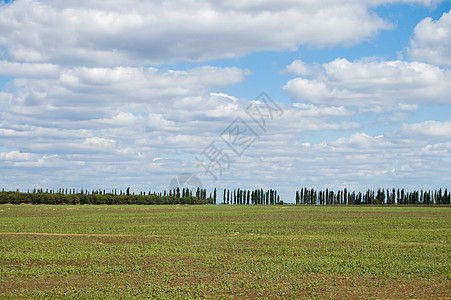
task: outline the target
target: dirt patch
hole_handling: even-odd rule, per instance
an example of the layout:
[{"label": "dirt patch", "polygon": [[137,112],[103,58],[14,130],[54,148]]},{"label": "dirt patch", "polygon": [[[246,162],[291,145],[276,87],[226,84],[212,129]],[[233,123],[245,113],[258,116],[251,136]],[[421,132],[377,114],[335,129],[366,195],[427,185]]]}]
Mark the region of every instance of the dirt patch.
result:
[{"label": "dirt patch", "polygon": [[0,294],[10,292],[14,293],[15,291],[22,290],[29,290],[27,291],[38,290],[43,291],[58,288],[58,289],[75,288],[81,288],[92,287],[97,286],[99,282],[103,282],[107,283],[108,281],[102,279],[106,276],[102,274],[94,276],[89,275],[81,276],[74,276],[65,278],[63,277],[34,278],[25,277],[19,278],[12,282],[0,282]]},{"label": "dirt patch", "polygon": [[439,246],[444,246],[448,247],[449,245],[450,244],[443,242],[444,243],[440,243],[420,242],[407,242],[388,240],[382,240],[377,242],[379,242],[379,243],[395,245],[402,246],[414,246],[418,247],[420,246],[424,247]]},{"label": "dirt patch", "polygon": [[[320,294],[333,298],[354,298],[409,299],[450,299],[449,291],[451,287],[450,281],[446,280],[443,276],[438,275],[434,278],[429,279],[425,278],[417,278],[413,279],[401,278],[392,279],[386,278],[366,276],[346,275],[332,274],[334,275],[319,275],[315,276],[317,281],[317,287],[324,287]],[[313,289],[314,292],[318,293],[318,289]]]},{"label": "dirt patch", "polygon": [[134,235],[124,234],[85,234],[65,233],[42,233],[22,232],[0,232],[0,235],[22,235],[43,236],[68,236],[89,237],[130,237]]}]

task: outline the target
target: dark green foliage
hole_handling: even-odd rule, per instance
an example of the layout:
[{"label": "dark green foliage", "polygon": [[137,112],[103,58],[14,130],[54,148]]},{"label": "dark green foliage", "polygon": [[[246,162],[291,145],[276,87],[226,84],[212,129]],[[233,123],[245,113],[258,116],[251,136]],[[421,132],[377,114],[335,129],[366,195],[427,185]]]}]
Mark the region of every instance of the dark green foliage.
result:
[{"label": "dark green foliage", "polygon": [[153,194],[147,194],[142,192],[138,195],[130,194],[128,187],[126,193],[118,195],[112,193],[110,194],[95,191],[88,193],[82,189],[80,193],[62,193],[63,189],[57,193],[51,190],[44,193],[40,190],[35,193],[6,192],[4,191],[0,192],[0,204],[19,204],[23,203],[38,204],[67,204],[71,205],[86,204],[102,205],[125,204],[155,205],[176,204],[216,204],[213,198],[206,198],[206,190],[202,190],[202,198],[192,196],[188,189],[184,189],[184,197],[173,197],[169,191],[169,195]]},{"label": "dark green foliage", "polygon": [[309,190],[306,187],[297,192],[296,190],[295,201],[297,205],[337,205],[359,205],[359,204],[374,205],[449,205],[451,195],[446,188],[443,192],[442,189],[434,191],[419,191],[405,192],[404,189],[398,190],[392,189],[391,194],[389,189],[378,188],[377,192],[369,189],[363,194],[360,191],[357,195],[355,191],[349,192],[346,188],[335,193],[329,190],[316,192],[313,188]]},{"label": "dark green foliage", "polygon": [[[152,205],[175,204],[217,204],[217,188],[207,197],[207,190],[198,188],[193,197],[193,191],[188,188],[177,188],[171,191],[162,193],[141,192],[136,195],[127,188],[124,194],[121,189],[119,195],[115,189],[108,193],[101,189],[89,191],[83,188],[78,191],[74,189],[49,189],[35,188],[25,193],[17,191],[0,191],[0,204],[19,204],[23,203],[40,204],[67,204],[71,205],[88,204],[137,204]],[[404,189],[386,189],[380,188],[376,191],[368,189],[365,193],[349,191],[345,188],[336,192],[330,190],[318,191],[306,187],[296,191],[295,200],[296,205],[416,205],[451,205],[451,194],[448,189],[412,191],[407,193]],[[244,205],[274,205],[283,203],[276,190],[269,190],[257,189],[253,191],[238,189],[232,190],[224,189],[223,204]]]},{"label": "dark green foliage", "polygon": [[[269,190],[265,192],[261,188],[253,191],[247,190],[242,190],[238,188],[233,190],[232,193],[229,189],[224,189],[223,199],[224,204],[241,205],[271,205],[280,204],[280,196],[278,195],[276,190]],[[232,199],[229,198],[232,197]]]}]

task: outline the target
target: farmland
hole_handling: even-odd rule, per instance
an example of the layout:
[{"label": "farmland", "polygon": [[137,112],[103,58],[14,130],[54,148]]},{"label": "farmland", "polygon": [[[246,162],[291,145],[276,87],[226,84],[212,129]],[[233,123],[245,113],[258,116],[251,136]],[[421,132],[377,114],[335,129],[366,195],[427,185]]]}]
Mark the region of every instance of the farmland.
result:
[{"label": "farmland", "polygon": [[0,205],[0,298],[156,298],[160,299],[209,298],[237,299],[242,298],[414,298],[449,299],[451,295],[451,207],[361,206],[229,206],[225,205],[193,206],[182,205],[160,206],[114,205]]}]

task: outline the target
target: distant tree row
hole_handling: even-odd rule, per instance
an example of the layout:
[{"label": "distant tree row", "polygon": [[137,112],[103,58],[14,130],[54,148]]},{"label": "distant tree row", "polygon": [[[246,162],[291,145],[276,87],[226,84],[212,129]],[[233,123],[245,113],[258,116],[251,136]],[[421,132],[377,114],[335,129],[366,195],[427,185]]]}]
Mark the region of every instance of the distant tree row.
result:
[{"label": "distant tree row", "polygon": [[[177,187],[172,190],[158,193],[150,192],[130,193],[130,187],[124,191],[115,189],[108,193],[102,189],[89,191],[85,189],[78,190],[74,189],[35,189],[23,193],[18,190],[14,192],[1,190],[0,195],[0,204],[18,204],[22,203],[43,204],[145,204],[149,205],[162,204],[216,204],[217,193],[216,189],[207,195],[207,190],[199,188],[195,190]],[[378,189],[377,191],[369,189],[365,192],[349,192],[346,188],[335,192],[331,190],[319,191],[305,187],[296,192],[295,201],[297,205],[451,205],[451,194],[447,189],[431,190],[423,190],[407,192],[403,189]],[[249,190],[242,190],[238,188],[233,190],[225,189],[223,195],[223,203],[227,205],[268,205],[283,204],[276,190],[265,190],[261,189]]]},{"label": "distant tree row", "polygon": [[115,190],[108,193],[104,190],[94,190],[90,192],[82,188],[80,191],[73,189],[60,189],[56,190],[52,189],[34,189],[30,192],[22,193],[17,190],[14,192],[1,190],[0,195],[0,204],[18,204],[22,203],[43,204],[137,204],[152,205],[175,204],[215,204],[216,188],[214,192],[214,197],[210,194],[208,198],[206,189],[198,189],[194,196],[188,188],[184,189],[177,188],[172,191],[160,193],[142,192],[136,195],[134,193],[130,194],[130,190],[128,187],[124,193],[121,189],[119,193]]},{"label": "distant tree row", "polygon": [[228,189],[224,189],[223,196],[223,203],[229,205],[268,205],[283,204],[283,201],[280,201],[280,197],[275,190],[269,189],[265,193],[263,189],[257,189],[253,191],[248,190],[234,189],[232,192]]},{"label": "distant tree row", "polygon": [[324,191],[317,191],[313,189],[309,189],[305,187],[296,192],[295,200],[297,205],[361,205],[359,204],[368,205],[434,205],[449,205],[451,196],[447,189],[443,190],[441,189],[433,191],[432,190],[407,192],[403,189],[382,189],[380,188],[376,191],[368,189],[365,193],[359,192],[348,192],[347,188],[335,192],[327,189]]},{"label": "distant tree row", "polygon": [[217,195],[216,188],[214,189],[213,196],[210,192],[208,199],[207,196],[207,190],[205,189],[201,189],[198,187],[194,195],[193,190],[192,190],[188,188],[182,188],[182,190],[178,187],[171,190],[170,190],[168,194],[165,190],[163,193],[159,193],[159,196],[169,196],[179,198],[194,197],[201,200],[213,200],[211,204],[216,204],[216,199]]}]

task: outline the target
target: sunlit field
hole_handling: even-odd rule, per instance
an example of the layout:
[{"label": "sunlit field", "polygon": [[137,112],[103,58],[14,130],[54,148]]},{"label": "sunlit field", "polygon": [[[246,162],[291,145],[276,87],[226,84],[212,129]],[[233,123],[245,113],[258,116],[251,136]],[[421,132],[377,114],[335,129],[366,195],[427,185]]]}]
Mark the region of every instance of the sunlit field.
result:
[{"label": "sunlit field", "polygon": [[451,299],[451,207],[403,207],[233,206],[218,205],[214,206],[90,206],[1,205],[0,213],[0,298],[150,298],[163,299],[208,298],[238,299],[247,298],[392,298]]}]

